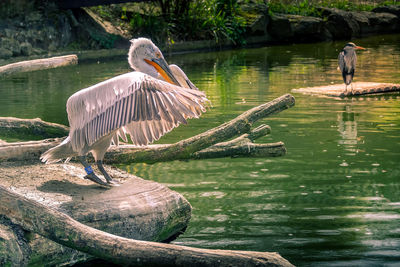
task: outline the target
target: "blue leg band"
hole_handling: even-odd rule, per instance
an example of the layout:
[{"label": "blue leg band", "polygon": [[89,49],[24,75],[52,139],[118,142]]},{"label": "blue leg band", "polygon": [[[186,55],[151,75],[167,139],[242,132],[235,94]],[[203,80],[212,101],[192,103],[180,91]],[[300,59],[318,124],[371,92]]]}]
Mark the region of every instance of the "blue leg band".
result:
[{"label": "blue leg band", "polygon": [[91,166],[87,166],[89,167],[85,167],[85,170],[88,175],[89,175],[94,172],[93,171],[93,170]]}]

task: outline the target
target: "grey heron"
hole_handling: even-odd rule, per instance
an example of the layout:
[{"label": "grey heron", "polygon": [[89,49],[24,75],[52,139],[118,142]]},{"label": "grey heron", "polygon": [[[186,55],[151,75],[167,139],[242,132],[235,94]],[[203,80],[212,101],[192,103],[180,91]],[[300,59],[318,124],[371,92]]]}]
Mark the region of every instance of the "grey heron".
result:
[{"label": "grey heron", "polygon": [[[77,156],[85,168],[87,174],[85,178],[102,185],[109,185],[114,182],[103,166],[104,155],[112,143],[117,144],[120,137],[127,142],[126,134],[129,134],[132,143],[139,146],[148,144],[156,140],[182,123],[186,123],[187,118],[198,118],[205,109],[207,99],[204,92],[199,91],[178,66],[174,65],[168,66],[160,50],[151,40],[144,38],[132,39],[128,55],[128,62],[135,71],[117,76],[76,92],[67,101],[66,106],[70,128],[69,136],[59,145],[50,149],[41,155],[41,161],[51,163]],[[103,174],[106,183],[96,175],[86,160],[86,154],[92,153],[99,170]]]},{"label": "grey heron", "polygon": [[[343,79],[345,84],[345,92],[347,92],[347,86],[351,84],[354,76],[357,61],[356,50],[364,50],[365,48],[358,46],[351,42],[349,42],[344,46],[343,50],[339,53],[338,60],[339,68],[342,74]],[[352,86],[351,87],[353,90]]]}]

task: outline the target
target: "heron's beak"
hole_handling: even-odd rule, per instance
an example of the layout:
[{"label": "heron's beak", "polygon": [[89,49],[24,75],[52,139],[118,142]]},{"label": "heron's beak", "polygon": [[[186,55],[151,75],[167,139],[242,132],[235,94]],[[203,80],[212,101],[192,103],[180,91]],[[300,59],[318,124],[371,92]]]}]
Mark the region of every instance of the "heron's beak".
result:
[{"label": "heron's beak", "polygon": [[356,46],[355,49],[358,50],[366,50],[366,48],[360,46]]},{"label": "heron's beak", "polygon": [[162,58],[155,58],[151,60],[144,59],[146,63],[147,63],[153,66],[165,80],[166,81],[172,84],[179,86],[181,86],[177,80],[172,73],[166,61]]}]

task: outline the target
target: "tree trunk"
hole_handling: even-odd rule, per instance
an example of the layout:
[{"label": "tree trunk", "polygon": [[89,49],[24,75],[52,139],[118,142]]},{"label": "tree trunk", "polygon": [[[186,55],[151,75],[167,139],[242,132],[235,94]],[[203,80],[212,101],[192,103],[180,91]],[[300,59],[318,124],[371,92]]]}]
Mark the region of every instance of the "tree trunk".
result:
[{"label": "tree trunk", "polygon": [[101,231],[82,224],[76,221],[67,215],[21,196],[8,190],[4,187],[0,185],[0,213],[10,219],[13,223],[21,225],[26,230],[37,233],[54,241],[64,245],[90,254],[109,261],[115,263],[132,266],[292,266],[291,264],[276,253],[223,250],[215,250],[192,248],[181,246],[136,240],[124,238],[107,233]]}]

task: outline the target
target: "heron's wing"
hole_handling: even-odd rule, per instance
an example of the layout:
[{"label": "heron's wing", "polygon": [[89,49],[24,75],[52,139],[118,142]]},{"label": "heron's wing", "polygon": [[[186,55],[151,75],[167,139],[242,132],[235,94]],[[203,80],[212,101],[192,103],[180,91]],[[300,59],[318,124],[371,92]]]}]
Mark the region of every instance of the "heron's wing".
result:
[{"label": "heron's wing", "polygon": [[158,139],[181,123],[186,123],[186,118],[197,118],[205,110],[204,105],[207,100],[203,92],[179,87],[139,72],[132,72],[127,74],[121,75],[80,91],[71,96],[67,102],[67,109],[70,126],[71,143],[75,151],[81,151],[86,145],[90,146],[102,137],[112,133],[121,135],[124,139],[127,132],[135,145],[145,145]]},{"label": "heron's wing", "polygon": [[339,54],[338,59],[338,63],[340,71],[343,73],[343,72],[345,68],[345,62],[344,55],[345,57],[344,52],[345,51],[341,51]]}]

